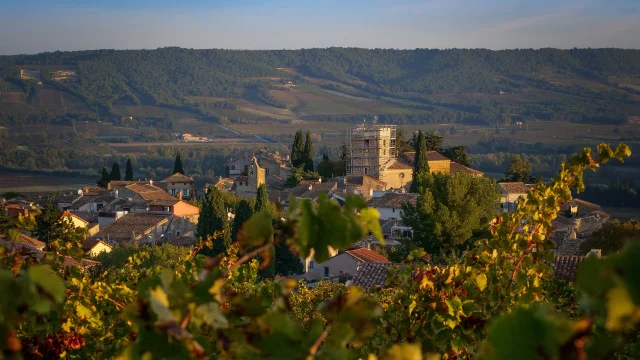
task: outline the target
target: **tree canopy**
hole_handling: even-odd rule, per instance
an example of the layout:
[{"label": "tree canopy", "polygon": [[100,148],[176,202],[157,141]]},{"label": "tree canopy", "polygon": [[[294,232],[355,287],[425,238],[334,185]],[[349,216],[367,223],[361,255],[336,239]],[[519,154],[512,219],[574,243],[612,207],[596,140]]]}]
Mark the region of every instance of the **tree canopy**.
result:
[{"label": "tree canopy", "polygon": [[185,174],[182,162],[181,155],[178,153],[176,156],[174,164],[173,174],[179,173],[185,175]]},{"label": "tree canopy", "polygon": [[132,164],[130,159],[128,158],[126,163],[125,178],[126,181],[133,181],[133,169]]}]

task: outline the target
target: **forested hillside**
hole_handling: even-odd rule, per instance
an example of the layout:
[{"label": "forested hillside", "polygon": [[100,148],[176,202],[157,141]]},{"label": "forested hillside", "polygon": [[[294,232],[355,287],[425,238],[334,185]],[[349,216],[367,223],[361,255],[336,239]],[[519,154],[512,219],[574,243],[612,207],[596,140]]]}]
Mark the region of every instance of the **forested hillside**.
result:
[{"label": "forested hillside", "polygon": [[[600,123],[623,123],[640,114],[640,50],[604,49],[559,50],[555,49],[494,51],[481,49],[432,50],[428,49],[400,50],[341,48],[261,51],[162,49],[153,50],[108,50],[49,53],[0,57],[0,121],[5,124],[41,121],[44,110],[58,117],[76,113],[104,117],[124,114],[123,107],[160,106],[188,111],[217,122],[243,120],[251,114],[276,119],[308,118],[318,120],[350,120],[364,114],[381,116],[385,122],[402,123],[462,122],[492,125],[537,119]],[[340,107],[330,107],[337,99],[352,102]]]}]

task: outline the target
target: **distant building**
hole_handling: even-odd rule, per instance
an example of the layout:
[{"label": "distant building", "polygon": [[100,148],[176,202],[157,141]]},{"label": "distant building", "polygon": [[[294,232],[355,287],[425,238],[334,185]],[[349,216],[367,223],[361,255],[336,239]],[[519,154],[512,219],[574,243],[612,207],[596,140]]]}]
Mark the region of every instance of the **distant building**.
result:
[{"label": "distant building", "polygon": [[330,279],[341,276],[355,275],[359,267],[366,263],[389,263],[388,259],[375,251],[364,248],[357,248],[348,250],[331,257],[324,262],[317,264],[313,262],[309,264],[308,269],[300,278],[308,282],[313,282],[325,279]]},{"label": "distant building", "polygon": [[251,161],[249,167],[247,176],[239,176],[236,180],[234,186],[235,187],[234,191],[238,196],[245,197],[251,197],[256,195],[258,187],[265,183],[266,179],[266,170],[260,167],[256,158],[252,156]]},{"label": "distant building", "polygon": [[[412,181],[415,152],[407,152],[398,158],[396,151],[396,125],[376,125],[366,126],[362,125],[350,130],[348,134],[349,142],[348,146],[349,154],[347,162],[347,176],[368,176],[386,184],[385,190],[394,189],[403,189]],[[430,172],[435,173],[454,174],[458,172],[463,172],[475,176],[483,176],[482,172],[466,167],[451,160],[435,151],[428,151],[426,155],[429,164]]]},{"label": "distant building", "polygon": [[510,213],[515,211],[517,207],[518,202],[520,198],[525,198],[528,192],[532,189],[533,185],[528,185],[522,182],[502,182],[498,184],[500,191],[501,189],[500,206],[501,212],[505,212]]},{"label": "distant building", "polygon": [[182,199],[189,199],[197,197],[197,193],[194,179],[180,173],[176,173],[161,181],[159,185],[161,187],[166,187],[166,191],[171,195],[176,197],[181,196]]},{"label": "distant building", "polygon": [[408,203],[415,205],[419,195],[412,193],[386,193],[380,197],[374,197],[368,201],[368,206],[377,209],[380,214],[379,219],[382,220],[397,220],[401,219],[401,214],[403,206]]}]

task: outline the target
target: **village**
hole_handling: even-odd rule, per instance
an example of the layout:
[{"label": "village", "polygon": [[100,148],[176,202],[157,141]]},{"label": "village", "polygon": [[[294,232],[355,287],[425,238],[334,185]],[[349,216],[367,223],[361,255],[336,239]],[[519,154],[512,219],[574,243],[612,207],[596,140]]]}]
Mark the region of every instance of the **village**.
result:
[{"label": "village", "polygon": [[[60,221],[65,221],[82,230],[85,238],[83,244],[84,258],[80,261],[68,257],[68,264],[87,268],[98,266],[97,256],[118,246],[156,246],[166,243],[178,246],[192,247],[200,235],[197,231],[201,211],[194,201],[203,199],[211,188],[245,199],[255,198],[263,187],[270,202],[283,211],[287,210],[289,202],[293,199],[307,199],[315,202],[322,195],[342,205],[349,196],[359,196],[378,212],[384,243],[370,235],[349,249],[329,249],[330,259],[318,264],[312,255],[306,258],[300,258],[302,272],[298,274],[278,274],[304,280],[310,287],[324,280],[356,284],[366,289],[374,285],[383,285],[386,278],[384,268],[395,265],[377,249],[390,249],[412,239],[414,229],[403,222],[402,212],[406,204],[415,205],[420,195],[411,191],[416,152],[408,151],[399,156],[396,147],[396,127],[392,125],[361,125],[351,130],[348,135],[346,175],[325,179],[302,179],[294,187],[286,187],[286,182],[295,170],[291,157],[262,150],[249,156],[227,160],[228,175],[202,188],[197,188],[193,179],[179,172],[160,180],[111,180],[103,187],[86,187],[75,192],[50,197],[28,198],[21,196],[1,202],[6,215],[15,220],[41,210],[47,206],[53,206],[60,212]],[[572,279],[579,264],[587,254],[580,252],[581,244],[609,220],[609,216],[597,204],[575,199],[565,204],[553,223],[553,239],[555,243],[555,273],[558,278]],[[497,182],[501,212],[514,212],[519,200],[526,197],[535,185],[522,182]],[[460,172],[472,177],[482,177],[483,173],[458,163],[435,151],[426,151],[429,172],[454,175]],[[20,244],[42,253],[47,243],[26,232],[20,236]],[[235,218],[234,209],[227,209],[226,219],[230,227]],[[491,224],[501,221],[498,213],[494,214]],[[600,256],[600,249],[592,249],[591,253]]]}]

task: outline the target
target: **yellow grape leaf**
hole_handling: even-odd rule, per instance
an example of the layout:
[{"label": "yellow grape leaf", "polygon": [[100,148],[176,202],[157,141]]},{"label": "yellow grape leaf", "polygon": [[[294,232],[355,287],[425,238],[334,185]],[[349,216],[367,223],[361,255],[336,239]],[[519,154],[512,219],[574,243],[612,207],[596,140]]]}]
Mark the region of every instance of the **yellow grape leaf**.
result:
[{"label": "yellow grape leaf", "polygon": [[421,360],[423,359],[420,345],[414,344],[403,343],[401,344],[395,344],[388,350],[384,359],[391,360]]},{"label": "yellow grape leaf", "polygon": [[220,278],[216,279],[213,285],[209,290],[208,292],[213,295],[216,300],[220,303],[222,303],[222,298],[220,293],[223,285],[224,283],[224,279]]},{"label": "yellow grape leaf", "polygon": [[606,305],[607,309],[607,318],[605,326],[609,330],[618,330],[624,327],[627,318],[638,312],[626,288],[621,285],[618,285],[609,291],[607,295],[607,301]]},{"label": "yellow grape leaf", "polygon": [[482,291],[486,288],[487,284],[487,276],[484,274],[480,274],[476,276],[475,279],[476,284],[481,291]]},{"label": "yellow grape leaf", "polygon": [[157,316],[159,320],[164,321],[175,320],[174,316],[171,312],[169,308],[169,302],[168,297],[166,293],[162,288],[158,286],[154,290],[150,290],[149,300],[151,308]]}]

